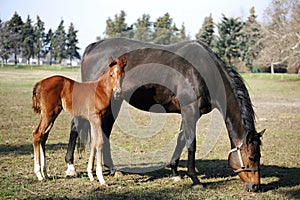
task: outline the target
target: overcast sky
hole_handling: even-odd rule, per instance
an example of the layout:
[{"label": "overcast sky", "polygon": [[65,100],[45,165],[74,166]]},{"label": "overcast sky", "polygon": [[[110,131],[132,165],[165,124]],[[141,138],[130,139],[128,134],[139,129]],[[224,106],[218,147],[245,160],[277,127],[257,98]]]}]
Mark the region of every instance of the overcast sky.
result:
[{"label": "overcast sky", "polygon": [[35,23],[37,14],[45,24],[46,32],[50,28],[56,30],[62,18],[64,21],[65,29],[67,33],[71,21],[74,25],[76,30],[79,30],[78,35],[80,51],[82,53],[87,45],[95,41],[97,36],[102,36],[106,26],[106,21],[110,16],[113,20],[115,14],[119,14],[122,9],[126,14],[126,23],[131,26],[136,20],[144,14],[149,14],[151,18],[150,20],[154,21],[168,12],[173,20],[177,27],[181,28],[182,22],[185,25],[187,33],[194,39],[195,34],[199,31],[205,17],[212,13],[214,22],[220,21],[222,13],[229,17],[241,17],[246,18],[249,14],[250,8],[254,5],[259,22],[263,20],[263,14],[266,7],[270,4],[271,0],[185,0],[181,1],[169,0],[106,0],[107,1],[99,0],[46,0],[0,0],[0,19],[6,21],[10,19],[16,11],[22,18],[25,22],[29,14],[31,19]]}]

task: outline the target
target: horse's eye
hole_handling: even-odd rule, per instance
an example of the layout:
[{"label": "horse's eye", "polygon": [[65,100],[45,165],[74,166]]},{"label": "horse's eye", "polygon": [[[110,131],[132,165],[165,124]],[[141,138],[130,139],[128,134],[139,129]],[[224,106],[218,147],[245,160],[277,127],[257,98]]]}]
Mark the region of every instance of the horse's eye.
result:
[{"label": "horse's eye", "polygon": [[110,74],[110,77],[114,76],[112,75],[114,74]]}]

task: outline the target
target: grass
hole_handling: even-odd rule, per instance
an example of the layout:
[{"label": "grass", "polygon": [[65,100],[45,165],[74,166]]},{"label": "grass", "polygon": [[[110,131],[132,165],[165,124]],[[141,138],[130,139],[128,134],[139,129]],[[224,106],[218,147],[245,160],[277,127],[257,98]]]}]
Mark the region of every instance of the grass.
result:
[{"label": "grass", "polygon": [[[179,182],[174,182],[167,177],[170,172],[168,168],[142,173],[125,173],[119,177],[110,177],[108,169],[104,172],[108,187],[104,188],[99,187],[99,182],[89,182],[86,171],[88,152],[85,152],[81,155],[76,152],[75,159],[78,177],[66,178],[64,174],[66,167],[64,160],[69,134],[71,115],[63,113],[58,117],[49,137],[46,147],[48,172],[52,178],[50,181],[38,181],[33,172],[33,153],[31,132],[38,121],[38,116],[34,114],[31,108],[31,101],[32,87],[37,80],[56,74],[62,74],[75,79],[79,77],[79,69],[66,69],[60,70],[21,68],[0,68],[0,111],[1,115],[0,126],[0,199],[300,199],[300,153],[299,149],[300,139],[299,131],[300,107],[300,94],[299,79],[294,76],[285,75],[280,78],[264,74],[243,74],[244,79],[247,83],[257,117],[257,130],[268,129],[263,137],[262,156],[262,175],[263,193],[249,193],[245,191],[241,182],[228,166],[227,161],[229,146],[229,141],[225,127],[221,130],[216,144],[205,158],[200,157],[199,151],[206,136],[206,131],[209,127],[211,115],[204,116],[199,122],[197,132],[198,140],[197,144],[196,165],[198,172],[198,176],[205,186],[205,190],[191,190],[191,180],[183,175],[186,168],[186,154],[185,152],[180,163],[180,173],[185,177]],[[142,163],[149,163],[157,161],[167,162],[172,151],[173,140],[179,128],[180,119],[178,115],[151,116],[147,113],[139,111],[129,107],[124,107],[122,111],[126,115],[126,108],[130,112],[131,122],[117,122],[118,126],[114,126],[113,133],[111,138],[113,158],[117,165],[129,168]],[[145,128],[150,124],[163,122],[162,129],[151,137],[143,138],[138,135],[148,132]],[[124,126],[130,128],[130,134],[124,130]],[[170,149],[168,151],[159,152],[164,148]],[[138,127],[131,126],[133,124],[138,124]]]}]

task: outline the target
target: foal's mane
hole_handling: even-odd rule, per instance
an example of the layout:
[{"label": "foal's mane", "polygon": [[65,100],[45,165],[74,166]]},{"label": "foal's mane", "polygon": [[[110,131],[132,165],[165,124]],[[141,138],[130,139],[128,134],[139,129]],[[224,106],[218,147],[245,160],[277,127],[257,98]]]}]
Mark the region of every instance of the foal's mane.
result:
[{"label": "foal's mane", "polygon": [[[232,67],[228,65],[215,53],[210,49],[207,45],[200,41],[196,41],[207,50],[214,61],[221,71],[225,72],[228,76],[231,87],[239,105],[240,110],[241,114],[241,121],[244,126],[245,130],[245,132],[243,136],[243,142],[246,143],[247,138],[248,134],[252,134],[253,138],[254,139],[257,134],[256,135],[255,124],[255,114],[251,100],[243,79],[237,71]],[[260,144],[260,140],[258,140],[259,142]]]}]

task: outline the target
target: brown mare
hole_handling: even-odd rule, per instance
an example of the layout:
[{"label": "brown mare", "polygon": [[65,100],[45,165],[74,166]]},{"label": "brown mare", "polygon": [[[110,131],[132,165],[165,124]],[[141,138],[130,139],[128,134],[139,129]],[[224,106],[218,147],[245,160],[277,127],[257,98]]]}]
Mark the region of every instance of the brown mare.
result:
[{"label": "brown mare", "polygon": [[124,74],[124,68],[127,62],[125,55],[122,58],[113,60],[110,57],[109,62],[109,69],[104,72],[96,81],[90,82],[80,83],[62,76],[53,76],[42,80],[35,84],[33,89],[32,106],[35,112],[41,114],[40,121],[37,127],[33,132],[34,160],[34,171],[39,180],[48,179],[46,171],[45,146],[49,133],[57,117],[60,113],[62,109],[70,113],[75,116],[79,116],[83,117],[89,121],[92,127],[91,146],[91,150],[87,169],[88,175],[91,181],[94,180],[92,172],[96,152],[96,159],[97,163],[96,168],[96,175],[101,185],[106,184],[102,174],[102,155],[103,141],[101,125],[103,117],[109,109],[108,110],[113,94],[115,98],[119,96],[121,92],[120,82],[121,78]]}]

